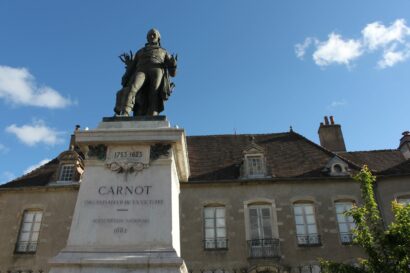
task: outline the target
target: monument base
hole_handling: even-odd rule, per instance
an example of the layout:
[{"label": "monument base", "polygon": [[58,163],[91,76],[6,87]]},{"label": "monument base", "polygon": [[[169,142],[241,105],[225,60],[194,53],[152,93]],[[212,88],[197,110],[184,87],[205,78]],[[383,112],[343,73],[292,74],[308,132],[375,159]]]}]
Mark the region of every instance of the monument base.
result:
[{"label": "monument base", "polygon": [[80,188],[66,247],[55,257],[50,260],[51,273],[148,273],[187,273],[187,269],[183,260],[180,256],[179,219],[179,183],[187,181],[189,173],[185,135],[184,129],[171,128],[169,122],[162,116],[151,118],[105,118],[96,129],[76,132],[76,142],[85,154],[85,169]]},{"label": "monument base", "polygon": [[64,251],[64,250],[49,262],[53,266],[49,273],[113,273],[111,272],[120,273],[166,273],[188,273],[187,269],[183,260],[177,255],[175,251],[154,251],[132,252],[119,252],[115,251],[111,252],[78,252]]}]

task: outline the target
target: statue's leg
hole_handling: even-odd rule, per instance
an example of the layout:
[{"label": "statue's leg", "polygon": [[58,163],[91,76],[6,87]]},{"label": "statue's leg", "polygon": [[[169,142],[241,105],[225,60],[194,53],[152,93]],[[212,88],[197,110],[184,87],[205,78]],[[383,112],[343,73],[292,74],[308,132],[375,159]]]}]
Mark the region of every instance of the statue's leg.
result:
[{"label": "statue's leg", "polygon": [[116,103],[114,109],[114,111],[116,115],[120,115],[122,110],[123,104],[123,99],[124,95],[123,92],[123,88],[116,93]]},{"label": "statue's leg", "polygon": [[158,101],[160,98],[159,89],[163,76],[163,70],[159,68],[154,68],[149,71],[150,88],[149,93],[149,101],[147,114],[150,115],[155,116],[159,114],[158,111]]},{"label": "statue's leg", "polygon": [[145,73],[141,72],[137,72],[131,86],[128,94],[126,98],[125,107],[124,111],[128,116],[132,110],[134,106],[135,98],[135,96],[139,90],[140,90],[143,85],[146,78],[146,77]]}]

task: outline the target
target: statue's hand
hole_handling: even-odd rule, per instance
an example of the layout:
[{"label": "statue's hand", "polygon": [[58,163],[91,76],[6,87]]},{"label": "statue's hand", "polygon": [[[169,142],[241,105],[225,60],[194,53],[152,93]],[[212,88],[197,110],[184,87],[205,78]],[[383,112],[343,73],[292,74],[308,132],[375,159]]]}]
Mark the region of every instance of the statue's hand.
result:
[{"label": "statue's hand", "polygon": [[131,50],[129,53],[122,53],[119,57],[123,63],[127,66],[131,65],[133,58],[133,54]]},{"label": "statue's hand", "polygon": [[175,57],[172,53],[170,60],[169,66],[172,67],[176,68],[177,64],[178,55],[176,53]]}]

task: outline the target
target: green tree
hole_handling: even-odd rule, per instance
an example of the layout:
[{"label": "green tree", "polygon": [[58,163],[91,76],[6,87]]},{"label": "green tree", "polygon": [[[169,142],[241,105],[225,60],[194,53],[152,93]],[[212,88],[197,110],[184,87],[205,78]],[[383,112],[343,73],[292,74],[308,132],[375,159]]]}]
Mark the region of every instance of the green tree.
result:
[{"label": "green tree", "polygon": [[367,257],[360,260],[360,266],[356,267],[351,265],[330,261],[321,261],[322,267],[322,272],[327,273],[410,273],[410,205],[404,206],[394,201],[392,203],[392,208],[394,220],[386,229],[378,207],[376,202],[373,188],[376,180],[366,165],[354,178],[354,179],[360,183],[363,206],[355,207],[345,214],[352,216],[356,224],[356,228],[353,232],[355,236],[354,243],[360,246],[365,250]]}]

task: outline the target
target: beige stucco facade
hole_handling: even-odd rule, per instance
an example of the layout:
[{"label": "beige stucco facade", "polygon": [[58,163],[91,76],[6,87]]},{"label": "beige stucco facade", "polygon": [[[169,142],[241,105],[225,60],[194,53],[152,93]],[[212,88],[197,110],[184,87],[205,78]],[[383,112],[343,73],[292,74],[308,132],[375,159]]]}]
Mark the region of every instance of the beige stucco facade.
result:
[{"label": "beige stucco facade", "polygon": [[[228,269],[247,267],[260,263],[278,263],[284,266],[292,266],[317,263],[317,258],[335,259],[341,261],[349,260],[364,254],[357,246],[341,245],[336,219],[334,201],[339,200],[349,200],[358,201],[360,195],[358,183],[354,182],[350,179],[339,179],[330,181],[322,180],[305,180],[301,179],[296,181],[248,181],[227,183],[185,184],[182,189],[181,200],[181,207],[191,209],[183,209],[181,215],[182,228],[181,232],[182,244],[182,255],[186,261],[188,268],[196,269],[207,268],[221,268]],[[253,259],[248,257],[247,242],[249,238],[249,227],[247,213],[247,205],[258,204],[271,204],[273,213],[272,221],[273,229],[277,229],[280,246],[281,257],[277,259]],[[226,206],[226,219],[229,249],[216,251],[204,250],[202,241],[203,231],[202,209],[209,204],[220,204]],[[314,205],[318,229],[322,242],[320,246],[302,247],[297,245],[293,208],[293,204],[298,201],[311,201]]]},{"label": "beige stucco facade", "polygon": [[394,176],[392,177],[382,177],[378,179],[375,187],[377,195],[376,194],[377,199],[382,215],[383,219],[385,220],[385,224],[388,225],[393,219],[392,208],[391,203],[393,200],[397,200],[401,198],[410,198],[410,177],[406,176]]},{"label": "beige stucco facade", "polygon": [[[75,205],[79,183],[72,185],[9,189],[0,190],[0,272],[24,270],[32,270],[37,272],[41,270],[45,272],[49,271],[48,260],[55,255],[65,246]],[[33,254],[19,254],[15,253],[15,248],[24,212],[25,210],[43,210],[43,216],[38,243],[37,251]]]},{"label": "beige stucco facade", "polygon": [[[238,180],[234,181],[181,183],[180,203],[181,207],[181,251],[188,268],[194,272],[201,270],[224,269],[231,272],[245,267],[249,268],[255,265],[267,265],[296,266],[317,263],[318,258],[331,259],[341,261],[350,261],[365,255],[359,247],[352,245],[343,245],[340,240],[334,202],[338,200],[352,200],[360,205],[360,191],[359,184],[350,178],[330,178],[328,179],[256,180]],[[78,190],[78,184],[61,186],[52,186],[11,189],[1,189],[0,194],[0,227],[0,271],[31,270],[49,272],[48,260],[59,252],[66,244]],[[273,233],[280,241],[280,258],[255,259],[248,256],[247,242],[249,238],[249,220],[247,214],[247,207],[253,204],[269,204],[272,209],[272,221]],[[203,208],[209,205],[220,205],[225,207],[228,248],[224,250],[206,250],[203,243],[204,235]],[[297,201],[313,201],[321,246],[297,246],[293,205]],[[40,209],[44,212],[37,251],[33,254],[18,254],[14,252],[23,214],[26,209]],[[389,177],[380,179],[376,188],[380,207],[387,222],[392,220],[390,208],[391,201],[398,196],[407,195],[410,191],[410,185],[407,177]]]}]

